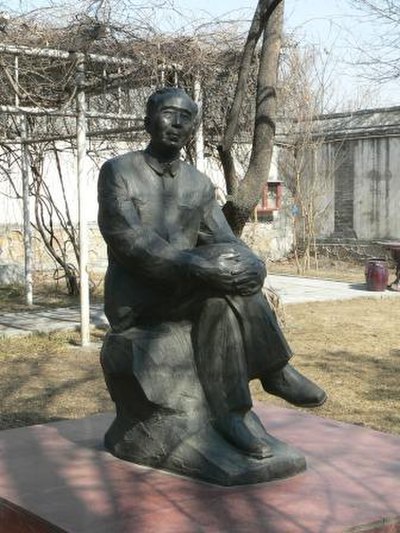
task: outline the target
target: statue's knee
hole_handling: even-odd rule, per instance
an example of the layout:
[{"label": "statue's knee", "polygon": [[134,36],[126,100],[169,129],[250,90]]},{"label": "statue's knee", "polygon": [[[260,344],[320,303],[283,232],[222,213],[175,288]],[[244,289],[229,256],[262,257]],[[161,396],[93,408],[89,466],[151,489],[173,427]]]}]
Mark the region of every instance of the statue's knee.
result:
[{"label": "statue's knee", "polygon": [[228,301],[222,296],[211,296],[204,301],[202,308],[203,312],[211,312],[214,314],[223,314],[227,312],[230,308]]}]

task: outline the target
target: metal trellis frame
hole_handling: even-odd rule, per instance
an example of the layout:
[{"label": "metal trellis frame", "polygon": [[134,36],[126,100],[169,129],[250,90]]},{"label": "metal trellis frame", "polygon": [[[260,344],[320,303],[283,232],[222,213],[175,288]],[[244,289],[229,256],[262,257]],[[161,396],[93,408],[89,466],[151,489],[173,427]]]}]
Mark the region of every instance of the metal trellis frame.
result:
[{"label": "metal trellis frame", "polygon": [[[86,77],[86,66],[89,61],[93,65],[115,65],[120,75],[122,67],[136,66],[140,65],[144,67],[148,65],[145,60],[77,52],[70,52],[56,49],[31,47],[0,43],[0,56],[14,56],[14,80],[7,71],[5,73],[15,93],[14,106],[9,102],[0,102],[0,115],[16,115],[19,122],[20,136],[16,139],[0,139],[1,144],[21,144],[21,164],[23,183],[24,238],[25,264],[25,295],[27,304],[31,305],[33,301],[32,290],[32,239],[29,204],[29,175],[28,146],[36,143],[76,139],[76,159],[79,211],[80,291],[81,325],[81,345],[87,345],[90,341],[90,314],[88,264],[88,235],[85,213],[86,165],[88,138],[96,136],[100,138],[120,133],[137,132],[143,130],[143,119],[134,114],[121,113],[118,107],[118,113],[93,111],[87,109],[86,95],[90,93]],[[22,105],[19,93],[19,58],[25,56],[35,58],[46,58],[64,61],[73,61],[75,71],[74,88],[75,110],[65,107],[26,106]],[[76,118],[76,132],[74,136],[67,134],[51,135],[29,138],[27,128],[28,117],[51,117]],[[134,122],[132,126],[88,131],[88,120],[97,119]],[[196,159],[199,167],[203,169],[203,136],[201,122],[196,137]],[[178,85],[178,73],[182,68],[177,64],[170,65],[162,64],[160,68],[160,78],[162,82],[164,72],[169,69],[174,73],[175,85]],[[194,80],[194,98],[201,102],[201,86],[199,78]],[[119,103],[121,99],[121,85],[117,85]],[[153,86],[150,79],[147,88]]]},{"label": "metal trellis frame", "polygon": [[[19,120],[20,138],[16,139],[4,139],[3,143],[21,144],[21,161],[23,189],[24,235],[25,269],[25,296],[27,305],[32,305],[33,301],[32,288],[32,239],[29,203],[29,168],[27,152],[27,148],[30,144],[46,141],[52,141],[70,139],[71,135],[62,135],[31,139],[27,137],[26,121],[28,116],[51,116],[76,118],[76,158],[79,210],[80,288],[81,332],[81,344],[86,345],[90,343],[90,312],[88,266],[88,246],[87,223],[85,212],[86,165],[87,137],[96,135],[101,136],[111,134],[141,130],[142,119],[132,114],[93,112],[86,110],[85,63],[88,59],[93,63],[118,65],[118,67],[135,64],[135,60],[130,58],[120,58],[95,54],[88,54],[43,48],[34,48],[16,45],[0,44],[0,55],[5,54],[15,56],[15,65],[14,76],[17,87],[19,74],[18,57],[27,56],[39,58],[54,58],[64,60],[75,60],[75,92],[76,111],[66,109],[48,108],[37,106],[21,106],[18,91],[15,91],[15,105],[0,104],[0,114],[17,115]],[[134,127],[106,129],[91,132],[87,131],[87,119],[102,119],[135,122]]]}]

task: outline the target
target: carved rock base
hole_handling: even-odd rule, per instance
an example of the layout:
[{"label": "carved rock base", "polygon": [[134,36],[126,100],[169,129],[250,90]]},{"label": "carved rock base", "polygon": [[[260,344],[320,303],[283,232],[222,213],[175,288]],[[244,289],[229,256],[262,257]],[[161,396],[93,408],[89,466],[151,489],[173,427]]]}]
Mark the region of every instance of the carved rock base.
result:
[{"label": "carved rock base", "polygon": [[[226,486],[259,483],[292,476],[306,469],[305,458],[294,449],[267,434],[267,442],[272,448],[273,456],[262,460],[250,457],[228,442],[214,429],[212,417],[197,376],[191,344],[189,323],[170,323],[143,329],[135,328],[120,334],[108,333],[102,349],[101,360],[107,385],[116,406],[117,416],[105,436],[105,446],[114,455],[125,460]],[[255,424],[260,423],[256,415],[252,413]]]}]

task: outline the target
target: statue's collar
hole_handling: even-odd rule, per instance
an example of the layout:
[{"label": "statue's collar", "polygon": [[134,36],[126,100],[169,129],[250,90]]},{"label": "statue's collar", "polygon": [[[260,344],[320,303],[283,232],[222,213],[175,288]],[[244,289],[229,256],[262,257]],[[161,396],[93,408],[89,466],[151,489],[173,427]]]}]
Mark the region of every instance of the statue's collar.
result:
[{"label": "statue's collar", "polygon": [[144,158],[147,164],[160,176],[165,175],[169,175],[175,177],[179,169],[180,163],[179,159],[174,160],[170,162],[161,162],[153,155],[148,147],[144,152]]}]

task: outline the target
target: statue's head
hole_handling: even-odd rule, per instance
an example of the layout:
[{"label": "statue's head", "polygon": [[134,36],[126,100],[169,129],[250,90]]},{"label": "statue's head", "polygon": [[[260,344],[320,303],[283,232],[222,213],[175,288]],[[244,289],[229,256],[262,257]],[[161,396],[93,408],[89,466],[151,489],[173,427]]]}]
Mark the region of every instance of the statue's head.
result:
[{"label": "statue's head", "polygon": [[177,152],[186,144],[193,133],[195,127],[198,109],[196,104],[183,89],[169,87],[154,92],[148,99],[146,110],[145,124],[146,130],[150,135],[153,149],[164,155]]}]

